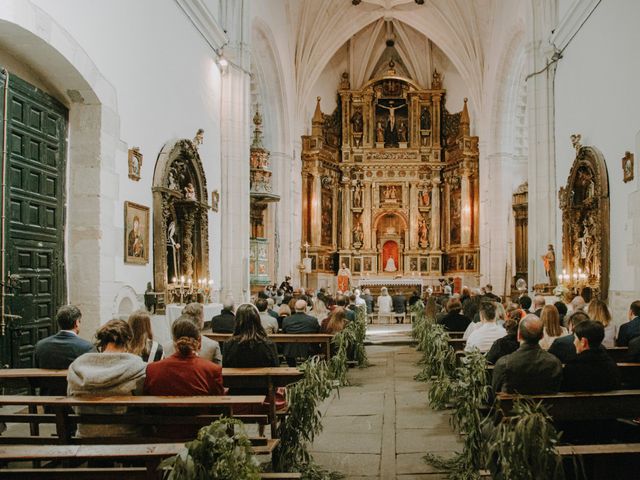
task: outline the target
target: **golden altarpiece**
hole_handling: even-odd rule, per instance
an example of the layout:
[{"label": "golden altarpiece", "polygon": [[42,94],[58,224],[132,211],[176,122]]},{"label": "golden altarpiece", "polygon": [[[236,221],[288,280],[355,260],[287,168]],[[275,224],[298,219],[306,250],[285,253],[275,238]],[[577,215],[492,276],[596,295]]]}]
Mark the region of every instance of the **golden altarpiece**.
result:
[{"label": "golden altarpiece", "polygon": [[[330,115],[322,114],[319,97],[313,118],[311,135],[303,136],[302,199],[303,224],[302,243],[307,245],[312,271],[308,278],[310,287],[329,283],[318,281],[334,274],[340,263],[350,268],[354,280],[369,278],[420,278],[433,285],[443,276],[456,276],[471,284],[475,284],[479,267],[478,238],[478,137],[470,136],[470,119],[465,98],[462,111],[450,114],[445,107],[446,92],[438,72],[434,72],[431,88],[423,88],[410,79],[399,76],[391,61],[385,74],[368,82],[361,89],[351,90],[347,74],[343,74],[336,111]],[[308,255],[303,245],[302,256]]]}]

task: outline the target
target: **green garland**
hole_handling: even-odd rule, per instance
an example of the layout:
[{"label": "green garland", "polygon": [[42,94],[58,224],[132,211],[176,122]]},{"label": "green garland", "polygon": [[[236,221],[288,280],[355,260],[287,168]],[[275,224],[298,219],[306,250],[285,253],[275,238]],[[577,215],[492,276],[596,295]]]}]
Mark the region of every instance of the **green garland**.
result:
[{"label": "green garland", "polygon": [[[167,470],[164,476],[165,480],[258,480],[260,471],[258,461],[253,453],[250,442],[245,432],[243,423],[239,420],[228,418],[224,418],[214,422],[210,425],[200,429],[196,439],[186,444],[186,449],[175,456],[165,460],[160,464],[159,469]],[[229,435],[230,431],[234,431],[233,435]]]}]

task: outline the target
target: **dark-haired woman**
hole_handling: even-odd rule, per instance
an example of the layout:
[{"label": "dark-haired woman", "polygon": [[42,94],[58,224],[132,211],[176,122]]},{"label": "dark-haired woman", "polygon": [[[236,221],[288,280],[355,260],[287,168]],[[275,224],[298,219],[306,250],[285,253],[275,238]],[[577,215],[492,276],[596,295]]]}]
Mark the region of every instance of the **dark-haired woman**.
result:
[{"label": "dark-haired woman", "polygon": [[239,306],[236,312],[236,321],[234,334],[225,344],[225,354],[223,360],[224,366],[230,368],[254,368],[279,366],[278,354],[274,343],[269,340],[265,331],[261,324],[259,314],[256,307],[250,304],[244,304]]},{"label": "dark-haired woman", "polygon": [[[127,322],[120,320],[111,320],[101,327],[96,333],[96,346],[99,353],[86,353],[77,358],[69,367],[67,376],[69,396],[126,396],[140,394],[144,383],[146,365],[139,356],[129,352],[129,347],[133,334]],[[139,433],[139,429],[129,425],[112,425],[78,424],[78,435],[82,437],[113,436],[127,436]],[[76,407],[76,412],[84,414],[94,414],[117,415],[126,413],[126,407]]]}]

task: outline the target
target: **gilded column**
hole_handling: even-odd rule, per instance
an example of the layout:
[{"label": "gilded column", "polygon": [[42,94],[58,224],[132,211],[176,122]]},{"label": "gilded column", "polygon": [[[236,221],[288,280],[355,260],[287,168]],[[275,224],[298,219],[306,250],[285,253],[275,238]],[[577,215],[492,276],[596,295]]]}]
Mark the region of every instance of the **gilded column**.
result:
[{"label": "gilded column", "polygon": [[321,182],[321,178],[317,170],[312,174],[311,185],[311,245],[317,246],[321,245],[321,228],[322,224],[321,205],[321,197],[322,193]]},{"label": "gilded column", "polygon": [[431,181],[432,186],[431,189],[431,243],[432,249],[437,252],[441,249],[441,240],[440,236],[441,226],[441,219],[440,186],[441,182],[439,172],[437,171]]},{"label": "gilded column", "polygon": [[352,216],[351,207],[351,189],[349,180],[347,179],[343,181],[342,191],[343,199],[342,226],[342,249],[349,249],[351,244],[351,220]]},{"label": "gilded column", "polygon": [[409,218],[410,226],[409,224],[410,234],[410,243],[409,248],[413,250],[418,248],[418,227],[417,229],[418,222],[418,218],[420,214],[418,210],[417,194],[416,185],[411,183],[409,186]]},{"label": "gilded column", "polygon": [[472,187],[470,179],[471,173],[471,166],[465,161],[462,167],[461,184],[461,244],[465,246],[469,245],[471,242],[471,212],[472,208],[471,201]]},{"label": "gilded column", "polygon": [[371,222],[372,202],[371,193],[372,189],[371,187],[371,183],[367,182],[364,184],[363,199],[363,213],[363,219],[364,241],[364,249],[372,249],[372,234],[371,230],[372,226]]}]

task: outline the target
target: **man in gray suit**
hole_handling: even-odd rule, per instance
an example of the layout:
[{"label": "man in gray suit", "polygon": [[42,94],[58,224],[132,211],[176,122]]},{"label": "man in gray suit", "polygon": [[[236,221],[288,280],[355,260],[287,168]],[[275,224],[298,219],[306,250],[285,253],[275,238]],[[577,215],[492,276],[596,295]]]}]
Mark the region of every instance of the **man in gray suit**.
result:
[{"label": "man in gray suit", "polygon": [[[34,366],[38,368],[53,369],[67,369],[76,358],[85,353],[96,350],[94,346],[86,340],[79,337],[80,325],[82,316],[80,311],[75,305],[66,305],[59,308],[56,318],[60,331],[56,334],[43,339],[36,344],[34,354]],[[42,383],[40,391],[42,395],[53,395],[66,396],[66,379],[55,379]]]},{"label": "man in gray suit", "polygon": [[[284,333],[293,334],[311,334],[319,332],[320,326],[316,318],[305,313],[307,305],[306,301],[302,300],[298,300],[295,304],[295,313],[289,316],[284,318],[282,328]],[[301,343],[296,343],[292,344],[285,344],[283,350],[288,365],[291,367],[296,367],[296,358],[300,357],[307,358],[315,353],[312,345]]]}]

